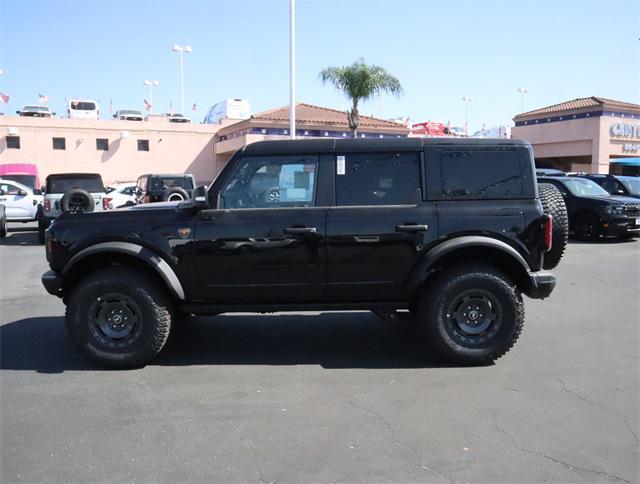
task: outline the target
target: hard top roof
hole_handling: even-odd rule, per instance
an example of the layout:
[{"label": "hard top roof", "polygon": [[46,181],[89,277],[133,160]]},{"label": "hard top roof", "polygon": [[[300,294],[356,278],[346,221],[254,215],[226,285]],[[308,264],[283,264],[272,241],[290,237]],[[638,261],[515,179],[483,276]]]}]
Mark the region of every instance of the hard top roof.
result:
[{"label": "hard top roof", "polygon": [[455,147],[470,146],[488,147],[493,146],[529,146],[528,141],[515,139],[489,139],[467,138],[392,138],[370,139],[337,139],[284,140],[263,141],[250,144],[244,148],[244,153],[252,155],[294,153],[342,152],[371,152],[392,150],[405,151],[421,150],[425,146]]},{"label": "hard top roof", "polygon": [[97,177],[101,178],[101,175],[96,173],[59,173],[55,174],[51,174],[47,176],[47,179],[54,178],[90,178]]}]

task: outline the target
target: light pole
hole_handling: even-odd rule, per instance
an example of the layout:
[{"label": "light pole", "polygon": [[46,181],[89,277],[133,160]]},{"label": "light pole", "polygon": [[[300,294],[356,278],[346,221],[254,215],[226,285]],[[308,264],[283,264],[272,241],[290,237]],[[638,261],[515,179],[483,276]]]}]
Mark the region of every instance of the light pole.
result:
[{"label": "light pole", "polygon": [[192,47],[187,45],[188,46],[182,46],[175,44],[172,47],[172,51],[180,53],[180,71],[181,93],[181,114],[185,115],[184,114],[184,57],[184,53],[192,53]]},{"label": "light pole", "polygon": [[517,92],[521,94],[521,113],[524,113],[524,102],[525,96],[528,92],[528,89],[526,88],[521,87],[517,89]]},{"label": "light pole", "polygon": [[469,108],[470,104],[474,99],[471,97],[467,96],[463,96],[461,101],[465,102],[466,106],[466,117],[465,130],[467,137],[469,133]]},{"label": "light pole", "polygon": [[290,139],[296,139],[296,116],[295,93],[295,0],[290,0],[290,76]]},{"label": "light pole", "polygon": [[151,106],[150,110],[149,108],[149,113],[153,112],[152,111],[153,105],[152,91],[153,87],[157,87],[159,85],[159,81],[155,80],[143,80],[143,85],[147,86],[149,89],[149,102]]}]

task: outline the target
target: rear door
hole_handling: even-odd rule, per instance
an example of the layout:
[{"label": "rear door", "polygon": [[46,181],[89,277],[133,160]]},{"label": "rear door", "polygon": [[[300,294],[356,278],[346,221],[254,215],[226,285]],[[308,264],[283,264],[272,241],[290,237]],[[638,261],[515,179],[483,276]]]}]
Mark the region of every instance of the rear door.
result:
[{"label": "rear door", "polygon": [[333,164],[335,175],[335,206],[329,209],[327,222],[328,272],[328,298],[334,301],[397,300],[405,295],[405,283],[421,252],[436,236],[436,215],[434,203],[423,201],[422,152],[390,152],[336,154]]}]

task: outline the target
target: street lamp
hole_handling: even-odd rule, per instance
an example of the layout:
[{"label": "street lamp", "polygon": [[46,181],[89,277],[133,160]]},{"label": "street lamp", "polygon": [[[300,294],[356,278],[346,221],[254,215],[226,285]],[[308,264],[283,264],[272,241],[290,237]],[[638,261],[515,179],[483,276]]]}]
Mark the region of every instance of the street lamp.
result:
[{"label": "street lamp", "polygon": [[467,137],[469,133],[469,107],[470,103],[474,100],[472,97],[466,96],[462,96],[462,101],[466,103],[466,119],[465,130]]},{"label": "street lamp", "polygon": [[180,53],[180,69],[181,91],[181,114],[185,115],[184,114],[184,53],[192,53],[192,47],[187,45],[188,46],[182,46],[175,44],[172,47],[172,51]]},{"label": "street lamp", "polygon": [[289,115],[290,119],[290,139],[296,139],[296,116],[295,93],[295,0],[290,0],[290,76],[290,111]]},{"label": "street lamp", "polygon": [[149,103],[151,106],[149,110],[149,113],[153,112],[152,111],[153,104],[152,91],[153,88],[158,86],[159,85],[159,81],[155,80],[143,80],[143,85],[147,86],[149,89]]},{"label": "street lamp", "polygon": [[517,89],[517,92],[521,94],[521,113],[524,113],[524,102],[525,96],[528,92],[528,89],[526,88],[521,87]]}]

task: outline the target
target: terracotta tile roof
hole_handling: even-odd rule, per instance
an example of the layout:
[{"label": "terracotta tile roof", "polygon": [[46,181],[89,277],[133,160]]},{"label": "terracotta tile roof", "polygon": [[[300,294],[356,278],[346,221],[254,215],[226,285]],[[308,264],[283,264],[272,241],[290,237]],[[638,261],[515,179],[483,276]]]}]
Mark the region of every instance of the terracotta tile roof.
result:
[{"label": "terracotta tile roof", "polygon": [[[296,103],[296,123],[315,125],[339,125],[348,129],[348,121],[346,111],[342,111],[313,105],[305,103]],[[406,132],[410,131],[404,126],[395,122],[367,116],[360,115],[360,128],[400,130]],[[289,106],[284,106],[252,115],[251,119],[272,121],[279,122],[289,122]]]},{"label": "terracotta tile roof", "polygon": [[542,115],[579,111],[587,111],[591,109],[609,110],[616,111],[628,111],[640,113],[640,105],[632,103],[592,96],[593,97],[580,98],[565,102],[522,113],[514,117],[515,120],[530,118]]}]

